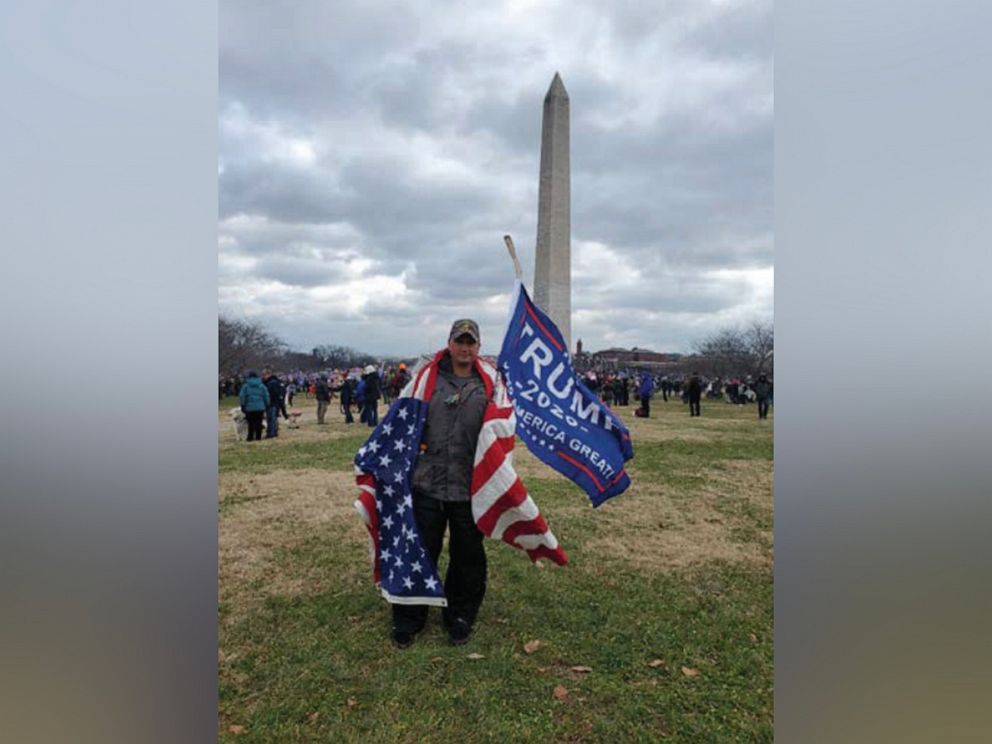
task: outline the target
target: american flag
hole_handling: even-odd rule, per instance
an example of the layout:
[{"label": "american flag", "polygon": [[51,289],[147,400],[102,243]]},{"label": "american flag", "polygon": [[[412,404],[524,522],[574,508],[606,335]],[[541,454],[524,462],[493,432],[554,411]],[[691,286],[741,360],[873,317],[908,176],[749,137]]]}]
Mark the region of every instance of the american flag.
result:
[{"label": "american flag", "polygon": [[[370,533],[375,582],[389,603],[447,605],[437,568],[424,548],[413,516],[411,481],[428,408],[436,383],[439,363],[447,350],[442,350],[416,373],[355,456],[356,478],[360,493],[355,505]],[[516,417],[505,387],[495,368],[481,358],[474,363],[484,383],[488,401],[475,455],[471,491],[472,514],[479,529],[485,535],[526,551],[534,563],[543,557],[563,566],[568,559],[511,465]]]}]

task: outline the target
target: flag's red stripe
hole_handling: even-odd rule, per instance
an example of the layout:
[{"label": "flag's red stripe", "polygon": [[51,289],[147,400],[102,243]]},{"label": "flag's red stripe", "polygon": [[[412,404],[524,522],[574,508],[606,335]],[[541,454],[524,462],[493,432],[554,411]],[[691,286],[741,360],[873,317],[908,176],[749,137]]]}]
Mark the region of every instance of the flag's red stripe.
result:
[{"label": "flag's red stripe", "polygon": [[563,347],[561,345],[541,322],[529,305],[525,305],[528,313],[542,332],[546,335],[548,339],[555,347],[559,351],[563,351]]},{"label": "flag's red stripe", "polygon": [[499,419],[507,419],[513,414],[513,410],[512,406],[500,407],[493,404],[487,406],[482,423],[492,420]]},{"label": "flag's red stripe", "polygon": [[527,499],[528,495],[520,479],[516,478],[512,486],[492,504],[490,508],[477,520],[477,526],[485,535],[490,536],[498,520],[506,510],[519,506]]},{"label": "flag's red stripe", "polygon": [[591,471],[581,463],[570,457],[560,450],[556,450],[561,457],[581,470],[591,479],[601,493],[605,491],[605,489]]},{"label": "flag's red stripe", "polygon": [[484,368],[480,359],[476,358],[474,361],[474,366],[484,384],[485,388],[486,398],[491,400],[493,396],[493,379]]},{"label": "flag's red stripe", "polygon": [[621,470],[619,474],[611,481],[608,483],[607,488],[611,487],[621,480],[626,474],[625,470]]},{"label": "flag's red stripe", "polygon": [[502,539],[510,544],[514,544],[516,537],[523,535],[540,535],[548,532],[548,527],[543,517],[539,513],[538,516],[530,520],[522,520],[514,523],[507,528],[502,535]]},{"label": "flag's red stripe", "polygon": [[[360,491],[359,499],[366,511],[369,517],[369,521],[367,527],[374,546],[374,582],[377,583],[381,581],[380,559],[380,552],[378,516],[376,504],[374,497],[366,491]],[[372,485],[374,488],[375,481],[373,476],[365,474],[357,479],[361,482],[368,481],[368,485]]]},{"label": "flag's red stripe", "polygon": [[567,564],[567,557],[562,548],[559,546],[553,550],[543,545],[535,548],[526,550],[532,561],[536,563],[540,558],[545,558],[557,564],[562,566]]},{"label": "flag's red stripe", "polygon": [[478,464],[474,467],[471,487],[472,493],[478,492],[492,476],[504,463],[506,453],[512,451],[514,444],[514,435],[502,438],[497,438],[489,447]]}]

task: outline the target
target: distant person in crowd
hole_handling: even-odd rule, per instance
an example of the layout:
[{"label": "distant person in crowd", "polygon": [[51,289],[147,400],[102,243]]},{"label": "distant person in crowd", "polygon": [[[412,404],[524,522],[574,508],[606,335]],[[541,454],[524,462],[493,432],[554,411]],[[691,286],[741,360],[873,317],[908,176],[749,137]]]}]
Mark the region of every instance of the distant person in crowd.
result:
[{"label": "distant person in crowd", "polygon": [[378,401],[381,396],[380,391],[380,382],[377,370],[373,365],[369,365],[365,368],[363,380],[365,383],[363,399],[364,401],[364,409],[363,411],[365,423],[370,427],[375,427],[378,423]]},{"label": "distant person in crowd", "polygon": [[394,399],[399,397],[402,391],[408,382],[410,377],[407,371],[405,363],[400,363],[395,373],[391,382],[391,394]]},{"label": "distant person in crowd", "polygon": [[297,389],[297,384],[291,377],[286,387],[286,395],[288,406],[293,406],[293,402],[295,394]]},{"label": "distant person in crowd", "polygon": [[616,388],[613,380],[607,379],[603,385],[601,397],[604,404],[611,407],[614,403],[614,399]]},{"label": "distant person in crowd", "polygon": [[700,405],[703,389],[703,385],[698,372],[694,372],[689,379],[686,390],[688,400],[690,408],[690,416],[701,416],[701,411]]},{"label": "distant person in crowd", "polygon": [[357,383],[354,391],[355,395],[355,403],[358,409],[360,423],[367,424],[367,410],[365,404],[365,394],[366,380],[363,371],[361,375],[357,380]]},{"label": "distant person in crowd", "polygon": [[644,372],[641,377],[638,391],[640,399],[640,408],[642,409],[644,417],[650,417],[650,402],[655,386],[653,375],[649,372]]},{"label": "distant person in crowd", "polygon": [[262,382],[257,372],[252,370],[248,372],[246,381],[239,391],[239,400],[241,409],[247,419],[248,431],[247,441],[257,441],[262,439],[262,421],[263,417],[270,406],[270,398],[268,390]]},{"label": "distant person in crowd", "polygon": [[353,379],[346,373],[344,377],[340,391],[340,401],[341,409],[345,417],[344,424],[350,424],[354,423],[351,407],[355,398],[354,394],[355,390],[353,383]]},{"label": "distant person in crowd", "polygon": [[266,414],[266,421],[267,427],[266,438],[274,438],[278,436],[278,418],[281,411],[284,392],[282,384],[278,377],[265,370],[264,373],[264,382],[269,394],[269,402]]},{"label": "distant person in crowd", "polygon": [[316,382],[315,394],[317,402],[317,421],[318,425],[324,425],[326,412],[331,398],[330,390],[325,375],[321,375]]},{"label": "distant person in crowd", "polygon": [[277,377],[282,387],[282,396],[279,401],[280,412],[284,419],[288,420],[289,418],[287,407],[287,399],[286,386],[281,377]]},{"label": "distant person in crowd", "polygon": [[753,388],[758,406],[758,412],[759,420],[767,419],[769,407],[769,403],[772,393],[772,385],[767,379],[766,375],[762,374],[754,385]]},{"label": "distant person in crowd", "polygon": [[384,405],[388,406],[390,402],[391,387],[390,383],[392,376],[392,372],[391,368],[384,368],[378,372],[380,391]]}]

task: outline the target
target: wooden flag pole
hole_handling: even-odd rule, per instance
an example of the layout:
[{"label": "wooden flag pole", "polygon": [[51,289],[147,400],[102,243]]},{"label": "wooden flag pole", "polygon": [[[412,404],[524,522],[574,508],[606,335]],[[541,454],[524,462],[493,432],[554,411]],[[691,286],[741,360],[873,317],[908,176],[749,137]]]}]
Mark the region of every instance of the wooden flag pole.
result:
[{"label": "wooden flag pole", "polygon": [[522,270],[516,254],[514,245],[510,235],[504,235],[504,241],[513,262],[517,279],[522,281]]}]

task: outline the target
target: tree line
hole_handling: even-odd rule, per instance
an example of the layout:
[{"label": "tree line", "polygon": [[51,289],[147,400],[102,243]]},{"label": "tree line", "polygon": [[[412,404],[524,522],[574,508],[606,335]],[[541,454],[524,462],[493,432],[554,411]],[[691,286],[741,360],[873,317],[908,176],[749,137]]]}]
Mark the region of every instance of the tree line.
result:
[{"label": "tree line", "polygon": [[682,360],[687,372],[697,371],[707,377],[724,379],[739,375],[750,375],[755,379],[762,374],[773,377],[774,347],[774,331],[771,322],[753,321],[748,326],[723,328],[695,342],[692,355]]},{"label": "tree line", "polygon": [[219,373],[225,377],[232,377],[249,369],[298,370],[306,372],[314,372],[330,368],[338,369],[377,364],[381,361],[390,361],[346,346],[329,344],[317,346],[308,353],[291,350],[285,341],[267,329],[258,321],[231,318],[221,315],[218,322],[218,351]]},{"label": "tree line", "polygon": [[[316,371],[330,368],[339,369],[386,362],[413,361],[405,358],[379,358],[347,346],[331,344],[319,345],[307,353],[291,350],[283,340],[268,330],[258,321],[234,319],[221,315],[218,324],[219,373],[223,376],[233,376],[251,368],[260,369]],[[756,378],[761,374],[773,375],[774,336],[772,323],[755,321],[746,327],[726,327],[693,343],[693,354],[680,358],[679,369],[687,374],[697,371],[706,376],[725,378],[737,375],[750,375]]]}]

